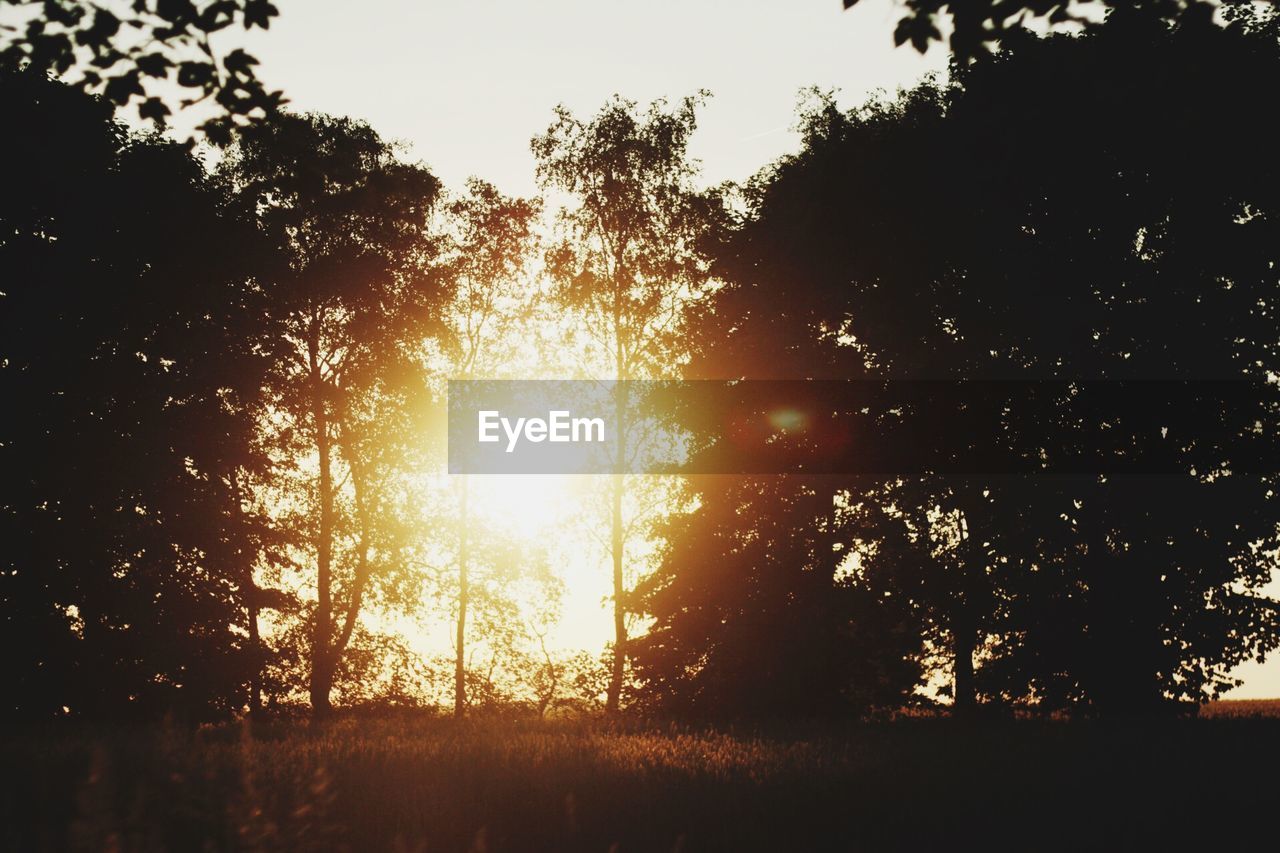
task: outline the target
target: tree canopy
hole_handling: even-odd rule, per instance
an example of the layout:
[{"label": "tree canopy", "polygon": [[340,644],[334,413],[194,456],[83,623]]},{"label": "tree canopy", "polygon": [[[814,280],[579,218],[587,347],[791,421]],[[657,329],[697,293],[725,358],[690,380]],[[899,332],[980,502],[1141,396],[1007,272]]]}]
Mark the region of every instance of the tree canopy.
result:
[{"label": "tree canopy", "polygon": [[[1045,395],[1058,384],[1139,379],[1251,380],[1252,396],[1224,409],[1166,411],[1168,435],[1193,436],[1206,425],[1238,435],[1275,422],[1274,168],[1261,157],[1218,155],[1220,139],[1267,139],[1274,133],[1240,80],[1273,78],[1280,69],[1275,17],[1240,18],[1229,27],[1168,26],[1157,17],[1118,16],[1082,37],[1010,38],[1001,52],[957,71],[952,79],[844,113],[819,98],[806,113],[803,150],[766,171],[750,186],[751,214],[720,252],[715,271],[726,280],[708,320],[717,328],[692,365],[698,376],[883,378],[1034,381]],[[657,624],[639,654],[642,672],[678,703],[702,694],[695,673],[720,679],[748,645],[762,662],[761,669],[733,668],[736,694],[767,691],[777,676],[763,661],[812,659],[805,631],[756,631],[753,618],[794,607],[799,584],[781,582],[767,602],[747,601],[808,560],[773,561],[823,531],[847,562],[817,571],[826,602],[847,601],[835,624],[881,628],[860,654],[910,660],[912,648],[942,652],[957,699],[1116,711],[1203,700],[1231,685],[1230,668],[1276,646],[1276,604],[1259,592],[1271,577],[1277,543],[1274,476],[1223,446],[1209,467],[1194,467],[1190,442],[1170,450],[1163,476],[959,476],[943,471],[876,482],[827,479],[807,522],[780,526],[789,536],[763,553],[754,550],[791,511],[771,481],[699,485],[700,510],[672,536],[663,567],[649,582],[645,601]],[[1100,446],[1108,430],[1142,429],[1085,387],[1051,402],[1044,422],[1009,429],[1006,440],[1050,462],[1074,446]],[[849,584],[894,601],[894,618],[878,620],[857,611]],[[911,443],[956,426],[941,423],[902,435]],[[783,706],[803,710],[807,696],[786,693]],[[911,671],[899,668],[895,689],[910,690]],[[994,434],[960,437],[979,447]]]},{"label": "tree canopy", "polygon": [[[500,705],[546,714],[571,694],[618,714],[628,707],[703,720],[863,716],[919,704],[951,710],[1116,715],[1194,707],[1234,685],[1233,669],[1280,646],[1280,609],[1266,592],[1280,553],[1274,452],[1280,409],[1275,308],[1280,172],[1268,152],[1275,130],[1253,83],[1280,79],[1280,19],[1271,10],[1231,8],[1213,22],[1171,3],[1116,12],[1076,34],[1000,29],[1000,49],[954,66],[949,76],[845,111],[818,93],[800,110],[801,146],[738,187],[702,187],[690,145],[703,95],[645,106],[618,96],[586,118],[561,108],[532,145],[546,199],[511,198],[479,178],[451,196],[432,172],[359,119],[278,111],[238,130],[211,166],[163,135],[126,131],[114,100],[53,79],[28,55],[5,54],[0,111],[23,132],[0,134],[6,180],[0,208],[0,391],[8,407],[0,429],[0,634],[5,716],[224,716],[296,704],[322,716],[336,706],[452,700],[457,715]],[[612,473],[574,528],[539,529],[527,541],[468,504],[468,484],[442,475],[436,429],[445,379],[536,374],[536,340],[568,340],[592,374],[617,383],[640,379],[782,380],[805,385],[815,406],[834,384],[874,383],[883,397],[847,421],[881,428],[883,458],[915,467],[684,476],[646,493],[619,442]],[[549,623],[568,584],[548,555],[556,546],[590,569],[593,510],[606,514],[611,643],[570,656],[548,647]],[[735,435],[707,392],[682,411],[695,464]],[[452,655],[416,651],[395,626],[430,617],[448,626]],[[797,413],[760,433],[775,446],[822,440]],[[256,20],[270,9],[250,3],[225,5],[207,24]],[[952,394],[956,416],[930,419],[919,386]],[[510,485],[509,508],[536,517],[543,495]],[[621,434],[633,419],[629,390],[615,397]],[[1025,405],[983,409],[996,389]],[[986,8],[1005,22],[1021,7]]]}]

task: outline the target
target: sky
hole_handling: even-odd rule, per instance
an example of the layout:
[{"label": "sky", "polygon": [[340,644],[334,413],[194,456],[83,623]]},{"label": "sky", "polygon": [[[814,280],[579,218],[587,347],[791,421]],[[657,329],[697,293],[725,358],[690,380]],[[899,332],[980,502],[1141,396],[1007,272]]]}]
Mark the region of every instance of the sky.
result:
[{"label": "sky", "polygon": [[281,12],[268,31],[234,37],[261,61],[260,75],[270,87],[284,90],[295,108],[364,118],[385,137],[408,143],[412,158],[425,162],[449,187],[460,188],[469,175],[486,178],[508,193],[531,194],[536,190],[529,139],[550,125],[553,107],[562,103],[583,116],[592,114],[614,93],[644,102],[663,96],[673,100],[706,88],[714,95],[701,115],[693,152],[703,163],[706,182],[743,179],[799,143],[792,128],[798,93],[807,87],[838,88],[840,104],[854,106],[879,89],[891,94],[930,72],[945,70],[946,54],[936,45],[927,56],[892,46],[892,29],[898,15],[891,0],[865,0],[846,13],[840,0],[504,0],[362,0],[274,0]]},{"label": "sky", "polygon": [[[744,179],[799,144],[793,128],[799,94],[810,86],[837,91],[837,102],[848,108],[945,70],[946,52],[936,44],[927,55],[892,46],[892,29],[901,11],[892,0],[864,0],[847,12],[839,0],[469,0],[345,0],[274,0],[281,13],[267,32],[237,33],[234,40],[261,60],[260,77],[272,88],[284,89],[294,109],[321,111],[365,119],[385,137],[405,143],[408,159],[425,162],[448,187],[459,189],[470,175],[487,179],[507,193],[534,194],[536,187],[529,139],[546,128],[558,103],[588,117],[615,93],[643,102],[663,96],[673,100],[706,88],[713,96],[701,113],[691,150],[702,162],[705,183]],[[1240,698],[1280,696],[1280,655],[1263,664],[1246,664],[1236,672],[1246,683],[1229,695]]]}]

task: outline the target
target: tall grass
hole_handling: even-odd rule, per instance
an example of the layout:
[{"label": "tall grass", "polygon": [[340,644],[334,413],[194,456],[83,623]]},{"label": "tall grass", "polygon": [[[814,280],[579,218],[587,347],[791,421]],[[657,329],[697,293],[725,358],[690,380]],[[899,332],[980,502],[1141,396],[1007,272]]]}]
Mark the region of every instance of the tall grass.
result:
[{"label": "tall grass", "polygon": [[963,727],[941,720],[735,732],[652,726],[609,727],[589,722],[463,721],[407,716],[336,720],[322,727],[290,721],[183,729],[175,726],[11,732],[0,750],[5,770],[0,846],[7,850],[281,850],[566,851],[926,849],[941,844],[971,848],[1065,849],[1130,847],[1259,838],[1272,829],[1259,810],[1271,801],[1270,769],[1280,760],[1280,720],[1194,720],[1116,725],[1016,722]]}]

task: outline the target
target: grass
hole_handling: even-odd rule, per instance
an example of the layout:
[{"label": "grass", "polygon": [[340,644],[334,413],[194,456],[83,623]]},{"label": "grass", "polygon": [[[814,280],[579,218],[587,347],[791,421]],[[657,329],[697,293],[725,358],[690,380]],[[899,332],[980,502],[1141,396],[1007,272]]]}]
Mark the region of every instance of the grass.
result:
[{"label": "grass", "polygon": [[573,851],[957,849],[1237,848],[1272,837],[1273,769],[1280,765],[1280,719],[1223,712],[1220,705],[1207,719],[1116,724],[1023,721],[960,726],[945,720],[904,720],[879,724],[801,727],[784,734],[553,722],[455,721],[411,716],[337,720],[320,729],[296,722],[180,729],[176,727],[11,731],[0,748],[4,772],[0,850],[272,850]]}]

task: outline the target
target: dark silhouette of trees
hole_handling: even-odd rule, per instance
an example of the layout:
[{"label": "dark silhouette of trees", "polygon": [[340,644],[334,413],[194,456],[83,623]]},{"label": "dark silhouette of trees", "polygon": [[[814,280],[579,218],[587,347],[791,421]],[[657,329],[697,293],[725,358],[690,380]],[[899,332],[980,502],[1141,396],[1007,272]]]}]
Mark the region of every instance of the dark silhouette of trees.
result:
[{"label": "dark silhouette of trees", "polygon": [[[1003,0],[999,2],[971,2],[951,0],[903,0],[904,14],[895,27],[893,38],[896,45],[900,46],[909,41],[917,51],[924,53],[932,42],[943,42],[944,36],[939,24],[944,21],[951,33],[946,38],[953,56],[959,61],[969,61],[996,48],[1004,40],[1021,36],[1027,24],[1035,22],[1051,26],[1065,24],[1089,27],[1097,24],[1104,15],[1140,7],[1145,14],[1153,14],[1170,23],[1204,23],[1211,20],[1217,9],[1232,6],[1230,2],[1221,4],[1204,0],[1143,0],[1125,3],[1114,0]],[[856,6],[859,0],[843,0],[846,9]]]},{"label": "dark silhouette of trees", "polygon": [[[993,706],[1106,714],[1149,713],[1205,701],[1231,685],[1230,669],[1280,644],[1278,604],[1262,594],[1280,554],[1274,459],[1250,457],[1247,436],[1275,436],[1280,408],[1275,305],[1280,171],[1266,155],[1275,132],[1256,86],[1280,78],[1280,20],[1271,9],[1225,8],[1212,21],[1201,2],[1120,7],[1076,36],[1035,37],[1014,22],[1022,11],[1061,19],[1074,5],[909,3],[899,39],[927,45],[939,14],[955,14],[952,76],[846,113],[816,94],[801,116],[804,145],[741,188],[745,212],[733,222],[722,191],[699,192],[688,150],[699,98],[641,108],[618,97],[587,121],[564,110],[533,144],[541,185],[570,199],[545,264],[552,297],[615,378],[938,379],[973,400],[965,418],[920,424],[921,402],[904,389],[883,414],[897,459],[944,442],[963,460],[994,446],[1041,475],[925,468],[910,475],[696,476],[671,504],[656,574],[629,584],[627,534],[642,522],[623,515],[631,402],[618,394],[619,452],[610,498],[614,633],[605,710],[619,712],[631,659],[645,708],[702,718],[852,715],[909,704],[945,679],[957,713]],[[0,289],[0,619],[2,714],[22,717],[228,714],[308,692],[314,713],[371,698],[388,667],[389,692],[408,701],[412,652],[362,616],[413,610],[421,596],[429,414],[441,355],[464,377],[489,374],[494,332],[516,338],[521,297],[511,289],[535,248],[539,207],[478,182],[448,210],[450,233],[431,230],[440,184],[358,120],[281,113],[242,128],[212,176],[180,143],[125,132],[112,110],[142,98],[143,115],[165,117],[142,78],[172,79],[221,105],[213,139],[274,108],[242,53],[214,60],[207,34],[271,18],[269,2],[148,4],[133,24],[86,3],[43,3],[32,27],[5,34],[0,75],[0,115],[21,132],[1,133]],[[433,520],[459,554],[453,703],[513,701],[514,692],[466,666],[467,649],[486,642],[526,676],[531,706],[548,713],[569,687],[595,695],[593,662],[559,662],[544,642],[536,663],[517,646],[542,632],[558,602],[538,560],[495,535],[471,535],[464,485],[460,525]],[[1027,388],[1029,410],[978,414],[976,379]],[[500,585],[514,578],[543,583],[532,630]],[[1161,463],[1155,474],[1067,464],[1102,452],[1119,468],[1143,453]],[[1158,396],[1175,379],[1193,391],[1174,409]],[[45,71],[89,70],[76,86],[51,81]],[[627,636],[635,616],[652,617],[646,635]],[[127,28],[153,34],[153,42],[121,41]]]},{"label": "dark silhouette of trees", "polygon": [[181,109],[206,101],[216,105],[217,110],[198,127],[215,144],[229,144],[235,129],[271,114],[283,103],[282,92],[269,92],[255,74],[256,59],[237,47],[219,58],[209,40],[213,34],[232,29],[267,29],[279,10],[268,0],[160,0],[123,5],[73,0],[2,0],[6,19],[0,26],[0,63],[11,67],[30,66],[33,70],[61,75],[74,87],[101,95],[115,106],[125,107],[136,102],[139,116],[163,127],[173,108],[159,93],[169,86],[191,96],[180,99]]},{"label": "dark silhouette of trees", "polygon": [[0,111],[17,131],[0,136],[6,174],[0,243],[0,387],[7,415],[0,430],[1,620],[4,648],[4,712],[32,716],[226,712],[241,706],[261,654],[250,639],[253,565],[278,543],[263,518],[239,500],[235,483],[266,465],[253,442],[255,406],[274,332],[253,277],[262,246],[253,228],[183,147],[157,138],[130,137],[112,120],[110,106],[31,71],[0,73]]},{"label": "dark silhouette of trees", "polygon": [[708,476],[691,481],[702,508],[691,514],[674,516],[663,528],[668,544],[657,572],[642,581],[635,596],[657,620],[648,632],[632,641],[633,661],[644,686],[640,700],[650,708],[701,719],[829,716],[904,705],[922,676],[923,634],[910,598],[885,596],[885,586],[847,572],[843,517],[848,510],[833,497],[846,484],[826,477],[781,476],[763,478]]},{"label": "dark silhouette of trees", "polygon": [[[1203,155],[1225,138],[1246,139],[1268,135],[1270,125],[1238,81],[1276,79],[1280,64],[1274,15],[1242,16],[1225,29],[1191,18],[1171,28],[1157,17],[1116,13],[1106,26],[1081,39],[1028,40],[1010,45],[1010,57],[979,64],[961,77],[948,114],[957,121],[988,192],[984,208],[1006,209],[1012,216],[975,216],[965,245],[1001,248],[965,263],[979,281],[1000,283],[983,303],[993,351],[1012,353],[1031,375],[1097,379],[1168,378],[1265,380],[1275,370],[1274,225],[1266,212],[1275,206],[1276,174],[1269,164]],[[1185,444],[1170,453],[1170,477],[1153,480],[1107,476],[1065,482],[1003,485],[1011,500],[991,521],[1006,527],[1030,511],[1022,570],[987,562],[1006,599],[997,606],[994,657],[1009,662],[1022,689],[1003,683],[982,688],[993,698],[1080,695],[1100,711],[1144,710],[1165,700],[1202,701],[1228,685],[1228,668],[1276,645],[1275,610],[1257,591],[1270,577],[1276,530],[1272,476],[1223,447],[1211,468],[1178,461]],[[1222,433],[1274,428],[1276,405],[1272,386],[1259,386],[1253,399],[1242,398],[1226,411],[1169,411],[1164,425],[1172,436],[1196,437],[1206,415]],[[1124,430],[1106,410],[1093,411],[1086,395],[1067,403],[1038,452],[1055,454],[1077,442],[1098,442],[1098,422]],[[1057,575],[1056,595],[1042,590],[1045,574]],[[977,317],[955,323],[959,330],[983,328]],[[1035,161],[1056,164],[1035,174]],[[1001,115],[999,105],[1024,104]],[[998,135],[991,116],[1003,118]]]},{"label": "dark silhouette of trees", "polygon": [[[1275,429],[1274,297],[1276,173],[1262,158],[1217,154],[1224,140],[1266,140],[1274,132],[1245,81],[1278,79],[1277,19],[1268,14],[1238,15],[1224,28],[1189,17],[1172,27],[1159,15],[1117,14],[1082,37],[1007,37],[1001,53],[955,70],[954,79],[844,114],[820,100],[805,115],[805,149],[777,164],[748,188],[753,214],[720,253],[714,340],[694,369],[712,376],[828,377],[1043,380],[1043,422],[1006,422],[1000,434],[1013,452],[1050,461],[1149,426],[1134,408],[1111,410],[1097,393],[1057,394],[1048,380],[1194,379],[1256,381],[1234,407],[1165,411],[1167,473],[1161,477],[1084,476],[956,477],[945,473],[833,487],[819,505],[853,505],[830,533],[839,548],[862,553],[852,582],[909,602],[900,625],[916,629],[934,652],[944,648],[958,708],[983,700],[1121,713],[1205,700],[1230,685],[1229,668],[1277,645],[1276,604],[1258,594],[1275,565],[1276,519],[1270,463],[1195,438]],[[671,561],[644,599],[658,623],[643,672],[683,701],[696,694],[676,665],[724,673],[725,643],[710,643],[695,591],[723,557],[711,546]],[[738,695],[771,690],[774,661],[797,632],[755,633],[749,621],[795,593],[783,583],[768,604],[717,614],[715,636],[734,634],[762,661],[759,670],[738,666]],[[756,503],[702,488],[699,516],[727,518],[739,541],[752,542],[788,511],[758,482]],[[744,585],[778,567],[758,554],[733,576]],[[791,549],[822,528],[816,523],[793,532]],[[757,508],[729,514],[724,499]]]}]

